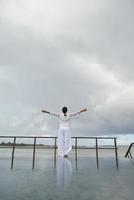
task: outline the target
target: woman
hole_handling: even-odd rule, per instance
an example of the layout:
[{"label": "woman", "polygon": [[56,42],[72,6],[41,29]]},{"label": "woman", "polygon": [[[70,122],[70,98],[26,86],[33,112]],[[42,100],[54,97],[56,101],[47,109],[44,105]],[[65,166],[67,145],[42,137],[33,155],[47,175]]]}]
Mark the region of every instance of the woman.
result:
[{"label": "woman", "polygon": [[66,158],[69,156],[67,155],[71,150],[72,149],[71,138],[70,126],[69,124],[71,117],[75,116],[83,112],[87,111],[87,109],[83,109],[78,112],[73,113],[69,113],[66,111],[68,111],[67,107],[63,107],[62,109],[62,113],[60,114],[52,113],[48,111],[44,110],[42,110],[42,112],[58,117],[59,117],[60,121],[60,124],[58,134],[58,153],[60,156],[64,156]]}]

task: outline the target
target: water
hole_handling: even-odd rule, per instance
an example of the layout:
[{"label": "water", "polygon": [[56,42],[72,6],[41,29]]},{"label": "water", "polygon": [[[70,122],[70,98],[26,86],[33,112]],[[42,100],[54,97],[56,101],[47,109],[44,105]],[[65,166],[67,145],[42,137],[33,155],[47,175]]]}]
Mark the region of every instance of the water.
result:
[{"label": "water", "polygon": [[96,160],[94,156],[86,156],[79,154],[76,161],[72,152],[70,159],[56,159],[56,163],[53,157],[53,152],[50,150],[37,150],[36,155],[35,167],[32,171],[32,150],[28,149],[16,149],[15,155],[14,166],[12,170],[10,169],[11,161],[11,149],[0,149],[0,200],[56,200],[54,199],[63,200],[91,200],[134,200],[134,161],[123,158],[119,158],[119,168],[117,168],[116,163],[114,157],[103,157],[99,158],[99,169],[96,164]]}]

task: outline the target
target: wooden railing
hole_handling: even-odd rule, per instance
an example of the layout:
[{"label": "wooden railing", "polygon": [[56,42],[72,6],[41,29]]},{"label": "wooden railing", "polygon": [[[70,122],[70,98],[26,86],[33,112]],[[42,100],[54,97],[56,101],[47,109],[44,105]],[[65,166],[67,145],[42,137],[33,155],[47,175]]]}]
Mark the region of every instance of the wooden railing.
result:
[{"label": "wooden railing", "polygon": [[[83,139],[90,140],[94,140],[95,142],[95,147],[87,147],[82,149],[95,149],[96,153],[96,156],[97,166],[99,166],[99,149],[114,149],[115,152],[116,164],[118,168],[118,157],[117,138],[115,137],[72,137],[72,138],[75,142],[74,148],[75,150],[75,158],[77,162],[78,152],[78,148],[79,150],[78,144],[78,140]],[[15,153],[15,149],[17,145],[16,143],[17,139],[33,139],[33,143],[32,146],[33,150],[32,163],[32,168],[34,168],[35,164],[35,159],[36,149],[37,143],[36,145],[37,139],[53,139],[54,141],[54,159],[56,159],[57,143],[57,137],[52,137],[34,136],[0,136],[0,138],[13,139],[13,141],[10,146],[11,147],[12,147],[11,165],[11,169],[13,168],[14,158]],[[113,145],[109,147],[99,147],[98,141],[100,140],[113,140]],[[24,144],[19,144],[19,146],[24,146]],[[5,145],[1,145],[0,148],[4,146]],[[7,144],[6,145],[7,147]]]}]

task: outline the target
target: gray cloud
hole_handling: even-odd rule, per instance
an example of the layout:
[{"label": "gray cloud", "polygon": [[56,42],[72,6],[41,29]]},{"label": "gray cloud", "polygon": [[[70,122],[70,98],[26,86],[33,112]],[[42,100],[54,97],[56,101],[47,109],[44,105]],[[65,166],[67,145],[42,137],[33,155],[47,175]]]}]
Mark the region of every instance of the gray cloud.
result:
[{"label": "gray cloud", "polygon": [[46,0],[34,1],[29,0],[25,1],[20,1],[16,0],[10,1],[0,1],[0,96],[1,112],[0,116],[1,120],[0,125],[1,134],[8,134],[13,133],[17,134],[30,133],[28,134],[44,133],[52,135],[56,135],[58,124],[58,120],[47,116],[40,113],[40,109],[44,108],[58,113],[63,105],[67,105],[71,111],[75,111],[83,107],[88,107],[89,111],[75,119],[72,124],[73,131],[73,135],[118,134],[131,134],[134,130],[133,120],[134,116],[133,96],[134,82],[133,76],[134,70],[133,66],[134,62],[132,51],[134,51],[133,42],[134,42],[133,13],[133,2],[124,0],[114,1],[99,0],[91,1],[80,1],[72,0],[71,2]]}]

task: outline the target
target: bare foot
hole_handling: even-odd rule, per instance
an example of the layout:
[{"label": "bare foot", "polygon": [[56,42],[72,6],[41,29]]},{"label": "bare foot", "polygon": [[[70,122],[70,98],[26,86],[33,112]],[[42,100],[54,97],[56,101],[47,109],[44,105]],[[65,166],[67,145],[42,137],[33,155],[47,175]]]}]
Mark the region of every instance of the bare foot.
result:
[{"label": "bare foot", "polygon": [[65,154],[64,157],[67,158],[69,156]]}]

